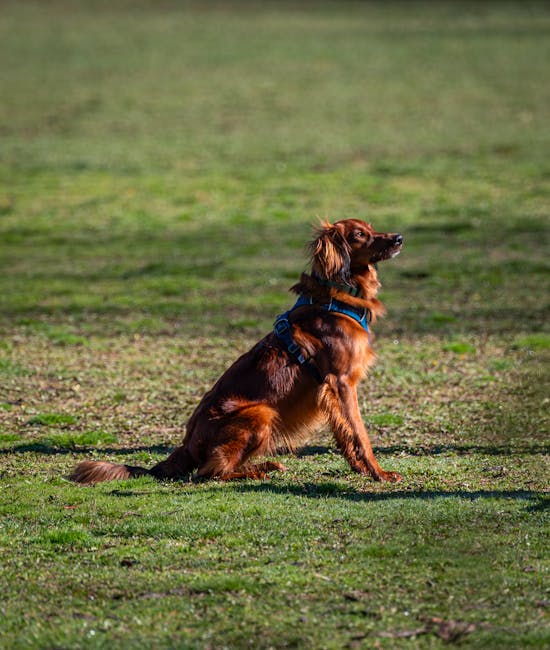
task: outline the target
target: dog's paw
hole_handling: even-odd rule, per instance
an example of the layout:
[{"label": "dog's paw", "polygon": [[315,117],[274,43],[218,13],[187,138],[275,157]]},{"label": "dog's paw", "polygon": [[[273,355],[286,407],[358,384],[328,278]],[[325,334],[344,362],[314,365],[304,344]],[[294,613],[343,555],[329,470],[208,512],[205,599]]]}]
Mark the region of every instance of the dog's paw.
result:
[{"label": "dog's paw", "polygon": [[400,482],[403,480],[401,475],[398,472],[382,471],[379,473],[371,475],[377,481],[385,481],[395,483]]},{"label": "dog's paw", "polygon": [[271,472],[276,471],[285,472],[287,471],[287,467],[280,463],[271,461],[267,461],[255,466],[265,472]]},{"label": "dog's paw", "polygon": [[399,473],[395,472],[384,472],[383,477],[382,475],[381,480],[387,481],[389,482],[396,483],[400,482],[404,479],[403,478]]}]

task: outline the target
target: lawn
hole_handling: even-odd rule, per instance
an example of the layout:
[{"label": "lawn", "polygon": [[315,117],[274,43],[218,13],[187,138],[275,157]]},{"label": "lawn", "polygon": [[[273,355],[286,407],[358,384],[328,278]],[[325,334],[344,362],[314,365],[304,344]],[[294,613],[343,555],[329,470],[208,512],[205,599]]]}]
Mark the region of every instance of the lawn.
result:
[{"label": "lawn", "polygon": [[[549,534],[549,285],[548,240],[550,218],[550,8],[544,2],[195,2],[120,0],[21,2],[6,0],[0,14],[0,646],[7,648],[437,648],[455,644],[470,648],[546,648],[550,645]],[[262,482],[159,483],[147,478],[82,488],[64,479],[78,460],[100,458],[151,466],[175,447],[197,402],[228,364],[269,330],[275,317],[293,302],[287,291],[307,265],[305,245],[318,218],[354,217],[371,220],[377,229],[403,232],[403,254],[379,268],[388,316],[375,327],[378,363],[359,391],[362,411],[382,466],[405,476],[401,484],[379,484],[353,473],[323,430],[295,455],[282,456],[290,471]]]}]

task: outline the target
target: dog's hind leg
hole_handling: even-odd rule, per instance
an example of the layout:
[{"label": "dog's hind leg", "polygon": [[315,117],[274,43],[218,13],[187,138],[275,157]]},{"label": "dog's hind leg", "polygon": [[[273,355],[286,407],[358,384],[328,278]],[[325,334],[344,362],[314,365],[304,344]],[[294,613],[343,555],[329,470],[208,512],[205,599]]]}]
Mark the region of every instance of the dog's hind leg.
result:
[{"label": "dog's hind leg", "polygon": [[265,404],[250,403],[239,406],[238,410],[226,416],[221,427],[216,433],[213,445],[207,450],[205,462],[198,469],[197,478],[218,478],[224,480],[229,480],[242,478],[261,479],[266,477],[267,472],[286,469],[280,464],[267,461],[256,465],[251,465],[246,462],[253,456],[261,454],[269,449],[273,425],[277,415],[276,411]]},{"label": "dog's hind leg", "polygon": [[241,465],[236,471],[222,474],[218,477],[222,480],[247,479],[260,480],[269,478],[268,473],[275,471],[285,472],[288,469],[280,463],[267,461],[261,463]]}]

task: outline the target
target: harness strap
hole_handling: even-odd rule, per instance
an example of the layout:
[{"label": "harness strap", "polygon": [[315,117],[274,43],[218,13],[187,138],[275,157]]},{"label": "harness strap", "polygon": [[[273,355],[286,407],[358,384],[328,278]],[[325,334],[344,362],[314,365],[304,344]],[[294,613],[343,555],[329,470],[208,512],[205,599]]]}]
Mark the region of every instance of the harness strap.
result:
[{"label": "harness strap", "polygon": [[295,342],[292,336],[290,323],[288,316],[292,310],[289,310],[277,318],[274,325],[274,334],[280,339],[287,349],[290,354],[295,358],[297,362],[307,370],[319,383],[323,383],[323,378],[317,366],[309,359],[304,356],[300,348]]},{"label": "harness strap", "polygon": [[343,314],[350,317],[360,324],[370,337],[369,325],[370,311],[366,308],[360,313],[348,305],[332,298],[329,303],[323,304],[314,303],[313,299],[300,295],[297,301],[293,307],[282,315],[278,316],[274,324],[274,333],[279,340],[283,343],[290,354],[295,358],[297,362],[307,370],[320,384],[324,381],[319,370],[312,360],[305,357],[299,345],[297,345],[292,336],[291,327],[289,316],[292,311],[302,306],[315,304],[325,311],[339,313]]}]

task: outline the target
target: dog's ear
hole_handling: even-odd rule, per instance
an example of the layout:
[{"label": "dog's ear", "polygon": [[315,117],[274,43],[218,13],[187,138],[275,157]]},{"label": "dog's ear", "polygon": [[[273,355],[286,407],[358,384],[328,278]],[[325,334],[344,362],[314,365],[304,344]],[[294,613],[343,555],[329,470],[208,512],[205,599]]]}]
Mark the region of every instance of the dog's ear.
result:
[{"label": "dog's ear", "polygon": [[317,230],[316,235],[310,245],[310,250],[312,261],[312,271],[320,277],[329,280],[345,283],[349,281],[350,277],[350,265],[351,261],[350,254],[351,249],[345,237],[344,227],[340,223],[335,224],[323,223]]}]

